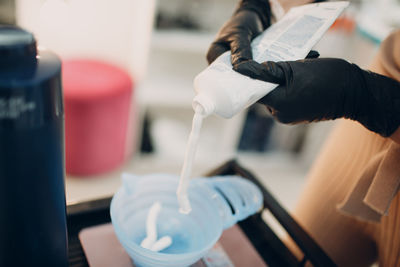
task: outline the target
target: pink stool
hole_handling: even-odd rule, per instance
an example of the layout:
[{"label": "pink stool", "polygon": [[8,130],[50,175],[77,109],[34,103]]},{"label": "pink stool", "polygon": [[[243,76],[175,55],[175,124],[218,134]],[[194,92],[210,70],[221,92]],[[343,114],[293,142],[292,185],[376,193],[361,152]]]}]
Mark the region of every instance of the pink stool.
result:
[{"label": "pink stool", "polygon": [[132,100],[133,84],[129,75],[121,69],[107,63],[91,60],[70,60],[63,62],[62,68],[65,110],[66,173],[77,175],[88,175],[99,174],[116,168],[123,162],[127,154],[129,120]]}]

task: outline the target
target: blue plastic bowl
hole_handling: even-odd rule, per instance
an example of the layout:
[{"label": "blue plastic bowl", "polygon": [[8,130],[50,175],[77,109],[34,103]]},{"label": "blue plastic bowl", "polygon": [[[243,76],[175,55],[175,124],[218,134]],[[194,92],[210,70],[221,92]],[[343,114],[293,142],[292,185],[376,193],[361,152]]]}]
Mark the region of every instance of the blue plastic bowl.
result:
[{"label": "blue plastic bowl", "polygon": [[[115,232],[119,240],[136,265],[143,266],[169,266],[173,267],[188,266],[196,262],[208,252],[218,240],[223,230],[240,220],[258,211],[262,205],[262,194],[256,186],[243,178],[204,178],[192,179],[189,186],[188,193],[192,208],[191,212],[186,215],[180,213],[176,193],[179,177],[165,174],[156,174],[139,177],[125,175],[123,179],[123,185],[114,196],[111,203],[111,217]],[[149,209],[157,200],[163,205],[158,217],[157,231],[159,236],[170,235],[173,241],[172,245],[161,252],[154,252],[140,246],[141,241],[145,238],[146,232],[145,225]],[[230,206],[234,207],[234,214]]]}]

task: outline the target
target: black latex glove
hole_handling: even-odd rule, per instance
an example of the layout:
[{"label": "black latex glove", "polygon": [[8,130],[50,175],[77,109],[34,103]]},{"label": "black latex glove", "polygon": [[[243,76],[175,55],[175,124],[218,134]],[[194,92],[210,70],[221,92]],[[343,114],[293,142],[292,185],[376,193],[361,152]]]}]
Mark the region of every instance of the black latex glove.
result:
[{"label": "black latex glove", "polygon": [[367,128],[385,137],[389,136],[400,126],[400,83],[390,78],[371,72],[363,70],[356,65],[341,59],[327,58],[307,59],[298,61],[278,62],[265,62],[261,64],[254,61],[243,62],[235,67],[236,71],[256,79],[279,84],[280,85],[259,101],[267,106],[273,116],[283,123],[296,123],[305,121],[309,122],[343,117],[358,121]]},{"label": "black latex glove", "polygon": [[225,52],[229,50],[231,51],[231,58],[232,66],[246,60],[252,59],[252,53],[250,45],[251,41],[259,34],[265,30],[270,24],[271,12],[268,0],[241,0],[236,10],[232,16],[223,26],[220,30],[215,41],[211,45],[207,53],[207,58],[209,65],[218,57]]}]

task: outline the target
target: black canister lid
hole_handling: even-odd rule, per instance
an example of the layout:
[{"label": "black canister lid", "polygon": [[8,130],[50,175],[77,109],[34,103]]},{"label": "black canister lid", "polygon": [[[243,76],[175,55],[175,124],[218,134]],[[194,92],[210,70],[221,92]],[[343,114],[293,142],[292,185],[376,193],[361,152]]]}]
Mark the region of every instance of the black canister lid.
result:
[{"label": "black canister lid", "polygon": [[14,26],[6,26],[0,25],[0,68],[7,68],[21,66],[31,66],[36,64],[37,49],[36,48],[36,40],[32,34],[18,27]]},{"label": "black canister lid", "polygon": [[15,26],[0,26],[0,134],[3,130],[12,129],[29,129],[43,125],[51,121],[60,120],[63,115],[61,85],[61,61],[56,55],[50,52],[37,50],[34,36],[30,33],[22,29]]}]

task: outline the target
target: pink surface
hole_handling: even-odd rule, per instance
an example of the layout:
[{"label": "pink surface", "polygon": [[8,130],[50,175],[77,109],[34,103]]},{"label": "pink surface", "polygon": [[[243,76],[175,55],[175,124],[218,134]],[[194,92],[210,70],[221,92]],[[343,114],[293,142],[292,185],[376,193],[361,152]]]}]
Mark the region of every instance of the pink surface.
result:
[{"label": "pink surface", "polygon": [[125,157],[129,115],[131,109],[132,83],[128,74],[122,70],[114,66],[101,62],[90,60],[73,60],[63,62],[63,81],[65,112],[66,165],[67,173],[78,175],[90,175],[97,174],[114,169],[122,163]]},{"label": "pink surface", "polygon": [[[109,224],[95,226],[83,229],[79,234],[79,237],[88,262],[90,267],[107,267],[111,266],[116,267],[132,267],[136,266],[132,262],[129,256],[119,242],[114,232],[113,226],[110,222]],[[266,265],[246,236],[237,225],[236,225],[224,231],[219,241],[215,246],[222,246],[222,248],[228,256],[235,267],[266,267]],[[200,261],[190,267],[204,267],[207,265]]]}]

